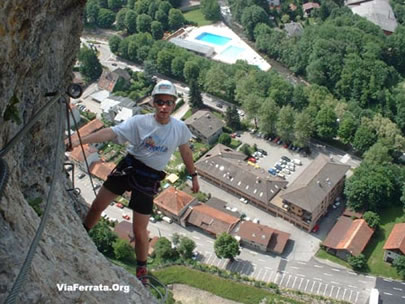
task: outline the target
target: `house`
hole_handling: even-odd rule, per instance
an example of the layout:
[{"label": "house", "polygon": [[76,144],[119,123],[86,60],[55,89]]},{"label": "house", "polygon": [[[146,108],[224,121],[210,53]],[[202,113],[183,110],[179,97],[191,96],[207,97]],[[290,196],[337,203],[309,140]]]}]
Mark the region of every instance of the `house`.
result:
[{"label": "house", "polygon": [[231,232],[235,237],[240,240],[241,245],[257,250],[264,252],[271,252],[277,254],[282,254],[289,239],[290,234],[271,228],[267,226],[251,222],[252,221],[243,221]]},{"label": "house", "polygon": [[272,204],[271,201],[281,189],[286,188],[287,182],[278,177],[272,176],[263,169],[254,167],[250,165],[245,161],[246,155],[221,144],[217,144],[194,164],[195,166],[200,176],[201,176],[217,186],[237,196],[247,199],[250,203],[258,206],[274,214],[280,213],[284,211],[281,207]]},{"label": "house", "polygon": [[183,191],[179,190],[172,186],[170,186],[163,191],[157,196],[155,197],[154,202],[155,205],[162,213],[171,218],[176,222],[185,226],[185,222],[181,223],[181,218],[186,211],[189,206],[192,206],[198,203],[197,199]]},{"label": "house", "polygon": [[109,91],[105,90],[100,90],[90,95],[93,100],[99,103],[103,102],[106,98],[107,98],[112,94]]},{"label": "house", "polygon": [[287,36],[290,37],[297,37],[302,35],[304,30],[301,24],[299,23],[294,22],[290,22],[290,23],[285,24],[284,29],[287,33]]},{"label": "house", "polygon": [[[97,131],[104,127],[104,123],[96,118],[85,125],[80,128],[79,131],[81,138]],[[78,137],[77,133],[76,133],[71,136],[72,141],[78,139]],[[65,143],[66,145],[69,144],[69,138],[65,139]]]},{"label": "house", "polygon": [[90,167],[93,163],[99,161],[100,159],[99,160],[98,150],[93,146],[88,144],[84,144],[86,145],[83,145],[84,155],[80,146],[75,147],[70,153],[70,159],[77,163],[79,167],[83,170],[87,171],[86,161],[85,161],[87,158],[87,163]]},{"label": "house", "polygon": [[205,204],[198,204],[194,206],[189,206],[182,219],[180,220],[188,225],[192,225],[199,228],[204,231],[211,235],[216,236],[220,234],[225,232],[230,233],[239,221],[239,219],[224,212],[218,210]]},{"label": "house", "polygon": [[[126,240],[134,249],[135,247],[135,240],[133,232],[133,224],[127,221],[122,221],[114,226],[114,231],[120,239]],[[154,247],[159,237],[155,236],[153,238],[149,237],[149,244],[148,255],[151,256],[154,250]]]},{"label": "house", "polygon": [[95,161],[90,166],[90,174],[100,179],[105,181],[110,173],[115,167],[117,165],[111,162]]},{"label": "house", "polygon": [[350,0],[346,1],[345,5],[351,9],[353,13],[365,18],[369,21],[380,27],[387,36],[393,33],[398,25],[398,24],[391,6],[389,0],[376,0],[366,1]]},{"label": "house", "polygon": [[357,219],[353,220],[349,217],[341,216],[331,230],[322,244],[326,249],[329,252],[345,260],[350,256],[357,256],[361,254],[371,238],[374,232],[374,230],[368,226],[367,222],[363,219]]},{"label": "house", "polygon": [[205,202],[205,204],[223,212],[224,212],[232,216],[239,218],[241,217],[241,215],[235,207],[231,208],[232,207],[227,206],[227,202],[224,201],[215,197],[212,197]]},{"label": "house", "polygon": [[104,118],[116,124],[120,123],[128,119],[137,114],[141,112],[141,108],[136,105],[136,102],[131,99],[126,97],[116,96],[109,96],[102,101],[100,107],[102,111]]},{"label": "house", "polygon": [[341,195],[343,190],[346,172],[349,170],[350,166],[331,159],[324,155],[319,155],[313,161],[292,183],[287,189],[280,192],[278,196],[272,203],[282,208],[284,212],[277,214],[287,220],[304,229],[311,231],[321,217],[326,214],[329,206],[333,204],[336,198]]},{"label": "house", "polygon": [[117,68],[111,72],[107,70],[103,70],[102,74],[98,82],[98,88],[101,90],[106,90],[112,93],[114,89],[119,80],[122,79],[122,81],[129,82],[131,78],[131,77],[127,71],[123,69],[119,68]]},{"label": "house", "polygon": [[383,249],[385,250],[384,253],[384,261],[391,263],[397,258],[400,256],[404,256],[405,254],[405,223],[398,223],[400,224],[395,224],[387,240],[384,245]]},{"label": "house", "polygon": [[219,119],[215,116],[209,111],[205,110],[199,110],[186,120],[185,122],[191,132],[203,142],[208,144],[212,144],[216,142],[218,138],[223,132],[222,128],[224,127],[224,122]]},{"label": "house", "polygon": [[363,217],[363,213],[362,212],[358,212],[351,209],[347,207],[348,208],[345,208],[342,215],[348,217],[352,218],[353,219],[359,219]]},{"label": "house", "polygon": [[305,17],[309,16],[312,10],[315,9],[319,9],[320,7],[320,5],[318,3],[314,2],[306,2],[308,3],[304,3],[302,6],[304,13],[304,17]]}]

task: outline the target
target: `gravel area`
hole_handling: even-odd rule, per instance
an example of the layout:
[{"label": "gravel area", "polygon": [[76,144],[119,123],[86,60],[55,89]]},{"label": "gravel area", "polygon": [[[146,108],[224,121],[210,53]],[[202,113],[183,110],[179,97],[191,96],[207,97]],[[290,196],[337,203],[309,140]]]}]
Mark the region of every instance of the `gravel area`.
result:
[{"label": "gravel area", "polygon": [[241,304],[237,302],[219,297],[208,292],[192,287],[186,285],[178,284],[174,284],[170,286],[173,293],[175,301],[179,301],[183,304],[205,304],[209,303],[222,304]]}]

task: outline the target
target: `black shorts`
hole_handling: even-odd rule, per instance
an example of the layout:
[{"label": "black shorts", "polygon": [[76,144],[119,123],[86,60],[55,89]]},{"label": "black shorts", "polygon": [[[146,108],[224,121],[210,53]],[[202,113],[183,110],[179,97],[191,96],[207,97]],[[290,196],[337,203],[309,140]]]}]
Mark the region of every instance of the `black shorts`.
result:
[{"label": "black shorts", "polygon": [[153,208],[153,199],[160,185],[160,181],[165,177],[165,173],[162,171],[158,171],[147,166],[134,158],[132,155],[128,154],[125,158],[121,160],[108,177],[103,186],[114,194],[121,195],[126,191],[131,191],[131,198],[128,207],[136,212],[147,215],[152,214]]}]

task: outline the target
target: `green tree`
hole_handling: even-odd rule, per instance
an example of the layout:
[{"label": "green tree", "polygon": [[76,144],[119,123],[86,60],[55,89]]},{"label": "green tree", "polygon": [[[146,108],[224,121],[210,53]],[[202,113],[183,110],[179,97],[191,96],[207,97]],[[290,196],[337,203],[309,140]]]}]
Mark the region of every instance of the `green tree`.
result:
[{"label": "green tree", "polygon": [[96,246],[98,250],[104,254],[111,256],[112,256],[114,252],[113,245],[116,239],[117,239],[117,235],[113,232],[111,230],[106,220],[102,219],[90,230],[89,235],[92,239]]},{"label": "green tree", "polygon": [[339,123],[337,134],[338,135],[341,142],[345,144],[348,144],[352,142],[354,138],[355,133],[358,126],[358,123],[354,116],[351,112],[346,112],[343,117],[341,121]]},{"label": "green tree", "polygon": [[218,96],[224,96],[226,91],[225,80],[230,77],[224,71],[224,67],[220,64],[213,64],[210,68],[205,75],[204,86],[204,90],[209,93]]},{"label": "green tree", "polygon": [[405,279],[405,256],[399,256],[393,261],[393,265],[397,272],[402,278],[403,279]]},{"label": "green tree", "polygon": [[200,109],[204,106],[203,102],[200,88],[198,82],[194,80],[192,80],[189,85],[190,90],[189,91],[189,102],[192,108],[192,109],[197,110],[195,109]]},{"label": "green tree", "polygon": [[283,106],[280,110],[276,124],[277,133],[283,141],[287,143],[291,143],[294,139],[295,114],[295,112],[293,108],[289,105],[285,106]]},{"label": "green tree", "polygon": [[111,27],[115,20],[115,13],[112,11],[108,9],[100,8],[99,13],[97,19],[97,25],[102,28],[111,28]]},{"label": "green tree", "polygon": [[354,136],[353,144],[353,148],[357,150],[358,152],[362,154],[370,148],[376,141],[376,134],[374,130],[367,124],[362,122],[358,129],[357,130]]},{"label": "green tree", "polygon": [[377,228],[380,224],[380,217],[376,213],[371,211],[368,211],[363,214],[363,218],[372,229]]},{"label": "green tree", "polygon": [[167,238],[163,237],[161,237],[156,243],[154,249],[154,255],[155,255],[157,259],[161,260],[163,262],[175,260],[177,256],[177,252],[172,248],[171,243]]},{"label": "green tree", "polygon": [[140,32],[149,32],[151,31],[151,27],[152,19],[149,15],[143,14],[141,14],[137,16],[136,23],[137,31]]},{"label": "green tree", "polygon": [[118,30],[124,30],[126,29],[126,25],[125,21],[126,19],[126,15],[129,10],[128,8],[122,8],[116,15],[116,20],[115,18],[116,23],[115,25]]},{"label": "green tree", "polygon": [[177,250],[180,255],[181,256],[186,259],[191,259],[193,251],[196,247],[196,245],[194,241],[186,237],[182,237],[180,240],[179,246],[178,246]]},{"label": "green tree", "polygon": [[349,178],[346,181],[344,192],[348,202],[347,206],[357,211],[362,210],[369,210],[377,212],[393,203],[392,202],[392,198],[394,197],[396,184],[395,180],[395,176],[390,166],[377,164],[363,163],[355,169],[354,174]]},{"label": "green tree", "polygon": [[96,24],[99,13],[100,7],[97,1],[98,0],[90,0],[88,1],[87,1],[85,9],[86,15],[86,22],[90,24]]},{"label": "green tree", "polygon": [[111,52],[113,52],[115,54],[118,52],[121,40],[123,40],[120,37],[116,35],[111,35],[109,39],[109,45]]},{"label": "green tree", "polygon": [[229,134],[225,133],[223,133],[219,136],[218,141],[218,142],[224,145],[228,146],[230,145],[232,140]]},{"label": "green tree", "polygon": [[351,256],[348,258],[348,262],[351,267],[355,270],[361,270],[365,267],[366,263],[366,259],[364,255],[362,254],[357,255],[359,256]]},{"label": "green tree", "polygon": [[101,8],[108,8],[108,0],[97,0],[98,4],[100,7]]},{"label": "green tree", "polygon": [[163,34],[164,34],[163,30],[163,26],[162,26],[161,22],[157,21],[153,21],[151,24],[151,32],[152,36],[155,40],[159,40],[163,38]]},{"label": "green tree", "polygon": [[307,111],[302,111],[304,112],[297,113],[295,118],[294,133],[294,138],[295,138],[294,142],[297,146],[302,147],[308,146],[309,142],[310,139],[315,129],[313,120],[310,115]]},{"label": "green tree", "polygon": [[108,8],[113,11],[117,11],[121,8],[123,4],[122,0],[108,0]]},{"label": "green tree", "polygon": [[133,10],[128,10],[125,17],[125,26],[128,33],[128,34],[132,34],[136,32],[136,28],[137,28],[136,24],[137,16],[136,12]]},{"label": "green tree", "polygon": [[255,123],[255,128],[259,127],[258,126],[257,120],[261,106],[264,102],[264,98],[257,96],[255,90],[248,95],[246,97],[243,101],[243,107],[246,111],[247,116],[249,119],[253,119]]},{"label": "green tree", "polygon": [[[162,25],[163,30],[167,30],[169,26],[168,23],[168,14],[167,14],[163,11],[165,10],[159,9],[158,10],[155,14],[155,20],[161,23]],[[164,3],[163,1],[162,3]]]},{"label": "green tree", "polygon": [[175,57],[172,51],[168,49],[163,49],[158,53],[157,62],[157,67],[160,73],[167,75],[171,75],[171,65],[172,61],[174,58]]},{"label": "green tree", "polygon": [[254,36],[254,30],[256,25],[260,23],[267,23],[268,19],[268,16],[264,9],[256,5],[252,5],[245,9],[243,11],[241,19],[241,23],[245,30],[247,35],[250,40],[253,40]]},{"label": "green tree", "polygon": [[168,23],[170,29],[175,30],[176,30],[184,25],[185,21],[185,19],[181,11],[182,10],[172,8],[169,12]]},{"label": "green tree", "polygon": [[174,58],[171,63],[171,71],[172,75],[181,80],[185,79],[184,78],[184,68],[186,61],[186,59],[185,58],[181,56],[178,56]]},{"label": "green tree", "polygon": [[185,63],[183,72],[184,78],[189,85],[192,81],[197,81],[200,73],[200,67],[197,61],[194,61],[190,60]]},{"label": "green tree", "polygon": [[316,129],[318,136],[324,139],[332,139],[336,136],[338,127],[337,122],[337,117],[332,107],[328,105],[323,105],[317,115],[315,121],[316,125]]},{"label": "green tree", "polygon": [[240,119],[236,106],[229,106],[226,111],[225,116],[226,125],[234,130],[236,130],[240,129],[241,125]]},{"label": "green tree", "polygon": [[235,257],[240,254],[240,250],[239,243],[233,236],[228,233],[224,232],[224,233],[220,234],[215,241],[214,245],[214,249],[215,253],[218,258],[225,258],[230,259],[231,262],[233,262]]},{"label": "green tree", "polygon": [[375,164],[388,164],[392,163],[393,159],[391,155],[390,154],[389,147],[388,147],[380,141],[376,143],[367,150],[364,154],[364,162]]},{"label": "green tree", "polygon": [[203,15],[204,15],[206,19],[210,20],[217,21],[221,19],[220,7],[217,0],[201,0],[200,3]]},{"label": "green tree", "polygon": [[98,79],[102,72],[102,67],[98,58],[97,57],[96,53],[92,50],[84,46],[84,47],[80,49],[79,55],[78,58],[80,63],[80,67],[79,69],[81,74],[89,81]]},{"label": "green tree", "polygon": [[134,250],[128,242],[128,241],[118,238],[117,238],[113,244],[114,255],[118,260],[123,261],[129,261],[134,255]]}]

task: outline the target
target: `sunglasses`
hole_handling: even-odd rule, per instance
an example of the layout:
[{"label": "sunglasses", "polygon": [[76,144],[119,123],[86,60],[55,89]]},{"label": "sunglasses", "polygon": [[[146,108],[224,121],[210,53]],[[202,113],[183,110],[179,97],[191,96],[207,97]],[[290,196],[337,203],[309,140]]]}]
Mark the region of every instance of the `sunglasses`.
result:
[{"label": "sunglasses", "polygon": [[166,106],[171,106],[175,104],[175,101],[169,100],[156,100],[153,102],[159,106],[168,105]]}]

